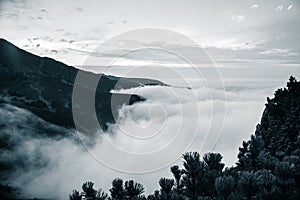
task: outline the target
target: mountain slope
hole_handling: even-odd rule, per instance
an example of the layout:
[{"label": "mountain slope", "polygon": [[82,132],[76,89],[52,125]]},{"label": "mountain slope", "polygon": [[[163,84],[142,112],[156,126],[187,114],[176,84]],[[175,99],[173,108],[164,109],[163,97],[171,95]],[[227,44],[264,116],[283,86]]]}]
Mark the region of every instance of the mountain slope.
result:
[{"label": "mountain slope", "polygon": [[[116,109],[125,103],[130,104],[143,100],[143,98],[136,95],[118,94],[110,94],[111,89],[125,89],[133,87],[138,87],[144,85],[166,85],[161,82],[155,80],[145,79],[131,79],[110,76],[82,71],[49,58],[37,56],[18,48],[4,39],[0,39],[0,94],[1,98],[0,102],[8,102],[16,106],[27,109],[49,122],[66,127],[70,128],[74,127],[72,112],[72,107],[82,108],[78,111],[84,112],[84,107],[86,102],[79,102],[83,105],[72,105],[72,93],[76,76],[79,72],[84,75],[87,79],[96,80],[100,78],[96,91],[93,91],[88,85],[84,83],[80,86],[90,94],[95,94],[95,107],[98,121],[102,129],[105,130],[108,128],[107,123],[114,123],[114,116],[117,112]],[[80,124],[80,131],[94,131],[95,127],[91,127],[87,124]],[[111,106],[112,95],[116,97],[118,105]],[[89,115],[90,113],[83,114]]]}]

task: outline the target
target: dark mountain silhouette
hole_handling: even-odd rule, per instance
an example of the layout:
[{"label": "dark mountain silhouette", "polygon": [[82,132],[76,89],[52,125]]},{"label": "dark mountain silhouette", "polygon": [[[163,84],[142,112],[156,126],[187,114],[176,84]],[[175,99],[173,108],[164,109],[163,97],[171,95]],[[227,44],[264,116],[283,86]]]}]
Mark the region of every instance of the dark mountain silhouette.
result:
[{"label": "dark mountain silhouette", "polygon": [[[113,89],[125,89],[147,85],[166,85],[159,81],[147,79],[122,78],[82,71],[47,57],[40,57],[27,52],[15,46],[4,39],[0,39],[0,88],[1,102],[9,101],[9,103],[21,108],[25,108],[47,121],[62,126],[70,128],[74,127],[72,112],[72,106],[79,109],[78,112],[82,112],[83,115],[88,115],[91,113],[86,113],[85,106],[86,102],[79,102],[79,105],[72,105],[72,93],[76,76],[80,72],[83,76],[89,80],[96,80],[101,77],[95,92],[89,88],[88,84],[83,83],[79,86],[88,94],[95,94],[95,106],[98,122],[103,130],[107,129],[107,124],[115,122],[114,117],[118,108],[123,104],[132,104],[136,102],[144,100],[144,98],[134,94],[113,94],[109,92]],[[95,128],[83,123],[79,125],[80,131],[94,131]],[[117,99],[112,107],[111,103],[112,96]]]}]

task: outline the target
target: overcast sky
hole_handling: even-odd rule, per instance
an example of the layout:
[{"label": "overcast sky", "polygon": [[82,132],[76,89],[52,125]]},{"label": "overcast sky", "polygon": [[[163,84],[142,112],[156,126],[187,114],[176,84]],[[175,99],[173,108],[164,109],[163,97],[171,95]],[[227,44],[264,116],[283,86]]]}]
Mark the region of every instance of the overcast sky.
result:
[{"label": "overcast sky", "polygon": [[299,64],[300,20],[300,2],[296,0],[257,0],[241,1],[237,0],[223,1],[212,0],[200,1],[191,1],[187,3],[183,1],[112,1],[77,1],[67,0],[58,2],[49,0],[15,1],[0,0],[0,37],[4,38],[15,43],[20,47],[40,55],[49,56],[60,60],[72,65],[79,65],[83,63],[84,57],[102,42],[124,32],[144,28],[158,28],[171,30],[185,35],[207,49],[213,58],[220,62],[231,60],[239,61],[256,59],[281,62],[291,64]]}]

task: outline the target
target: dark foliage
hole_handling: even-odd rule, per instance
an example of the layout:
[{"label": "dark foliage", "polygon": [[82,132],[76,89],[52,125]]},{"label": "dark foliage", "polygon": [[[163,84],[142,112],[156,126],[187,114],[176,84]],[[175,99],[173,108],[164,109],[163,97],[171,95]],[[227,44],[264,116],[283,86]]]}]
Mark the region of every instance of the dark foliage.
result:
[{"label": "dark foliage", "polygon": [[117,178],[113,180],[112,184],[112,188],[109,190],[111,194],[112,199],[117,199],[115,200],[121,199],[125,199],[125,191],[123,185],[123,180],[119,178]]},{"label": "dark foliage", "polygon": [[136,199],[140,197],[144,191],[144,188],[142,184],[134,182],[133,180],[130,180],[125,182],[125,195],[126,199]]},{"label": "dark foliage", "polygon": [[72,200],[81,200],[82,199],[82,195],[76,190],[73,190],[72,194],[69,195],[69,199]]}]

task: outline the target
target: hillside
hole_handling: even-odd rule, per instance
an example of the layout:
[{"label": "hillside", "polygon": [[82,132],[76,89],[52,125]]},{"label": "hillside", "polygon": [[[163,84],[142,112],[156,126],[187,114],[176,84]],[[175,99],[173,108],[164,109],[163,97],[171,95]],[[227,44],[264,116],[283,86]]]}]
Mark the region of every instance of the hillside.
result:
[{"label": "hillside", "polygon": [[[79,108],[78,112],[85,112],[87,102],[76,102],[80,105],[72,105],[72,94],[76,77],[79,73],[87,79],[85,80],[99,81],[95,91],[90,87],[88,81],[81,83],[80,88],[87,94],[91,95],[95,100],[95,107],[99,124],[103,130],[107,130],[107,124],[115,121],[114,117],[117,113],[116,109],[124,103],[131,104],[144,99],[134,94],[130,95],[122,94],[110,94],[111,89],[124,89],[146,85],[166,85],[159,81],[148,79],[123,78],[110,76],[83,71],[46,57],[40,57],[27,52],[15,46],[4,39],[0,39],[0,97],[0,102],[7,102],[18,107],[27,109],[47,121],[59,125],[70,128],[74,128],[72,108]],[[80,124],[80,131],[96,131],[91,127],[87,124]],[[115,96],[118,105],[111,105],[112,96]],[[84,113],[88,115],[91,113]]]}]

